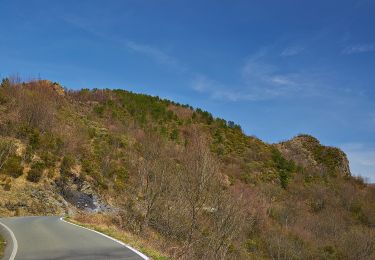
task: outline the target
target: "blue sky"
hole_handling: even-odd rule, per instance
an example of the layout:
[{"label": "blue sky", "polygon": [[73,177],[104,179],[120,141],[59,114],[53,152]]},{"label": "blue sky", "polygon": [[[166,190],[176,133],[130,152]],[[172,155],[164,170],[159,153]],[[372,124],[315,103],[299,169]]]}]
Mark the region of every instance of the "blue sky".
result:
[{"label": "blue sky", "polygon": [[337,146],[343,149],[349,156],[352,172],[366,177],[375,183],[375,2],[362,0],[326,1],[249,1],[139,0],[103,1],[95,0],[34,0],[30,1],[0,0],[0,77],[17,74],[26,79],[40,77],[57,81],[69,88],[121,88],[156,95],[205,109],[217,116],[239,123],[247,134],[256,136],[268,142],[276,142],[288,139],[299,133],[309,133],[320,139],[323,144]]}]

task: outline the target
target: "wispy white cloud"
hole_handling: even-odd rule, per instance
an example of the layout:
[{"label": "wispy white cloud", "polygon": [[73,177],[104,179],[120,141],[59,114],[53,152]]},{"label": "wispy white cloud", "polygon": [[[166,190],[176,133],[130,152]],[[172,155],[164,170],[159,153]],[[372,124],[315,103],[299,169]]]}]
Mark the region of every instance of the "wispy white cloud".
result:
[{"label": "wispy white cloud", "polygon": [[290,79],[290,77],[283,75],[278,75],[274,76],[270,78],[271,82],[277,85],[296,85],[296,83]]},{"label": "wispy white cloud", "polygon": [[109,38],[99,30],[96,27],[92,22],[79,16],[75,16],[69,15],[71,16],[65,16],[61,17],[62,21],[63,21],[71,26],[72,26],[90,35],[92,35],[101,38]]},{"label": "wispy white cloud", "polygon": [[210,98],[220,100],[228,101],[232,102],[248,100],[246,101],[252,101],[257,100],[257,97],[253,95],[234,86],[224,85],[221,83],[202,75],[196,75],[193,79],[191,83],[192,89],[200,93],[208,94]]},{"label": "wispy white cloud", "polygon": [[178,60],[178,59],[157,47],[155,46],[140,43],[128,40],[127,40],[125,44],[128,49],[134,52],[145,56],[155,61],[156,63],[167,66],[171,69],[179,73],[185,73],[189,72],[189,69]]},{"label": "wispy white cloud", "polygon": [[193,89],[198,92],[204,93],[213,89],[216,87],[218,87],[216,82],[210,79],[205,76],[201,75],[196,75],[193,79],[191,84],[192,88]]},{"label": "wispy white cloud", "polygon": [[369,181],[375,183],[375,159],[374,161],[375,155],[375,150],[372,146],[366,145],[362,143],[347,143],[340,146],[347,153],[350,163],[352,174],[356,175],[367,176],[369,179]]},{"label": "wispy white cloud", "polygon": [[267,65],[251,63],[245,65],[242,77],[241,84],[237,85],[230,85],[222,83],[201,75],[195,77],[192,81],[191,86],[195,91],[208,94],[210,98],[234,102],[239,101],[253,101],[266,100],[281,97],[289,97],[297,94],[301,92],[304,86],[307,87],[307,83],[303,82],[298,74],[283,74],[273,73],[273,71],[268,69]]},{"label": "wispy white cloud", "polygon": [[297,96],[310,96],[319,93],[316,88],[318,84],[311,74],[309,75],[305,72],[296,71],[294,72],[284,72],[281,68],[266,61],[267,59],[267,48],[265,48],[250,57],[239,70],[240,77],[239,83],[234,85],[230,85],[211,79],[207,76],[197,75],[192,81],[192,87],[195,91],[208,94],[211,98],[229,101],[254,101]]},{"label": "wispy white cloud", "polygon": [[[375,166],[375,159],[374,161],[375,155],[375,150],[368,147],[365,144],[361,143],[349,143],[342,145],[342,147],[348,153],[351,158],[351,162],[355,164],[357,164],[361,166]],[[375,171],[374,174],[375,176]]]},{"label": "wispy white cloud", "polygon": [[[213,79],[207,76],[199,76],[194,78],[192,82],[192,87],[194,90],[207,95],[211,98],[230,101],[253,101],[268,100],[284,98],[312,98],[329,99],[335,103],[353,101],[353,96],[362,94],[358,89],[354,90],[348,87],[346,83],[342,81],[340,76],[331,71],[315,69],[311,69],[287,68],[283,66],[285,60],[279,58],[275,53],[278,47],[264,47],[259,51],[250,56],[238,70],[238,77],[230,84]],[[350,94],[350,100],[347,99]]]},{"label": "wispy white cloud", "polygon": [[285,57],[290,56],[294,56],[299,54],[304,51],[305,48],[301,46],[291,46],[286,48],[281,52],[281,54],[280,55]]},{"label": "wispy white cloud", "polygon": [[254,96],[258,99],[268,99],[272,98],[285,96],[289,96],[298,92],[305,83],[300,80],[298,74],[284,73],[277,67],[273,65],[252,59],[248,60],[243,67],[241,72],[245,89]]},{"label": "wispy white cloud", "polygon": [[149,45],[137,43],[133,41],[126,41],[126,47],[132,51],[136,52],[143,55],[147,56],[151,58],[157,62],[161,64],[172,65],[177,65],[177,60],[173,57],[165,52],[156,47]]},{"label": "wispy white cloud", "polygon": [[110,41],[120,46],[125,46],[125,48],[135,53],[142,55],[149,58],[155,62],[159,64],[165,65],[179,72],[187,72],[187,68],[173,56],[162,50],[159,47],[148,44],[141,43],[131,40],[127,38],[115,37],[108,35],[102,30],[98,29],[95,25],[89,23],[85,20],[79,17],[64,17],[63,20],[67,23],[86,32],[87,33],[108,41]]},{"label": "wispy white cloud", "polygon": [[352,45],[345,47],[342,51],[343,54],[348,54],[346,55],[352,54],[356,54],[360,53],[371,52],[375,51],[375,44],[358,44],[356,45]]}]

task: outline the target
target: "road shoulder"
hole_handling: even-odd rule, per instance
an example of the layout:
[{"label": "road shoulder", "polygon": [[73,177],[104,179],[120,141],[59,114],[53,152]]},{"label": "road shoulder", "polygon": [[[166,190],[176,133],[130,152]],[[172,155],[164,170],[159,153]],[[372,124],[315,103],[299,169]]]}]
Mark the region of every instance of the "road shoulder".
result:
[{"label": "road shoulder", "polygon": [[6,244],[6,243],[1,234],[0,235],[0,257],[1,259],[4,253],[4,251]]},{"label": "road shoulder", "polygon": [[68,218],[61,217],[59,220],[64,222],[78,227],[81,228],[94,232],[111,240],[117,243],[118,243],[132,251],[136,254],[140,256],[142,258],[146,260],[149,260],[149,258],[145,255],[139,251],[132,247],[117,239],[112,237],[109,235],[94,229],[88,227],[83,225],[82,223],[79,223],[75,221],[74,222],[70,219],[66,219]]},{"label": "road shoulder", "polygon": [[2,238],[0,241],[1,245],[0,246],[0,258],[3,259],[7,259],[12,260],[14,259],[17,252],[18,244],[17,246],[17,241],[12,231],[4,224],[3,224],[0,219],[0,235]]}]

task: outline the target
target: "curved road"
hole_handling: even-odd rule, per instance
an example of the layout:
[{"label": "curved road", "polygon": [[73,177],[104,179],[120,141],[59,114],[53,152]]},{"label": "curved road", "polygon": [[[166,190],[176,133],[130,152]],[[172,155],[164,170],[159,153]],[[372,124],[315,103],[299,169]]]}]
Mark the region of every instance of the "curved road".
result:
[{"label": "curved road", "polygon": [[108,237],[97,232],[80,227],[66,222],[57,217],[15,217],[11,218],[0,218],[0,224],[1,232],[9,243],[5,253],[5,259],[28,260],[37,260],[68,259],[81,260],[85,259],[89,260],[100,259],[123,259],[136,260],[147,259],[147,257],[122,243]]}]

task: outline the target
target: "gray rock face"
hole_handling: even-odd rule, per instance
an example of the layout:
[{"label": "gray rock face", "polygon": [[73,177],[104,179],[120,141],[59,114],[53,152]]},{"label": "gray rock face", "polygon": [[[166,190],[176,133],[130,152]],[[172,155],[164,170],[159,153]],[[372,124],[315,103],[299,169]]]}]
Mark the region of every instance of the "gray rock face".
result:
[{"label": "gray rock face", "polygon": [[89,195],[79,191],[70,189],[71,188],[65,188],[63,194],[62,194],[67,201],[78,208],[81,209],[95,210],[96,208],[93,197]]},{"label": "gray rock face", "polygon": [[72,179],[57,182],[57,186],[59,187],[60,193],[66,201],[78,209],[90,212],[108,212],[113,211],[113,208],[109,205],[102,199],[100,197],[92,188],[90,184],[86,181],[84,181],[77,177],[73,177]]}]

